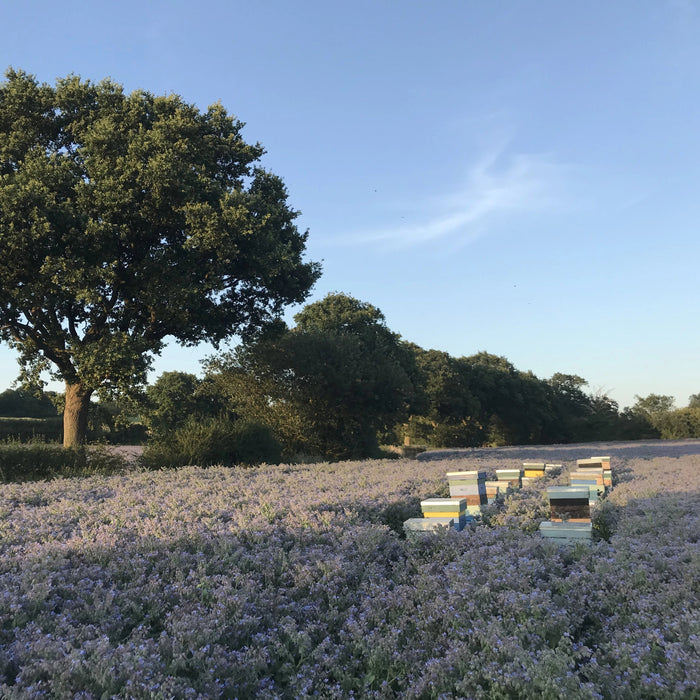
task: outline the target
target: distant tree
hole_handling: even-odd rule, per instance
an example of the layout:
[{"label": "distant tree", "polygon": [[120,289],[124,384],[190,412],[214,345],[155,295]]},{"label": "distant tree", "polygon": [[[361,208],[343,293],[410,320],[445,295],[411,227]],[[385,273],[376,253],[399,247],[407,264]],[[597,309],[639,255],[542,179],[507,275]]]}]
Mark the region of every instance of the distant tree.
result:
[{"label": "distant tree", "polygon": [[413,407],[414,413],[404,429],[413,440],[441,447],[462,447],[481,444],[481,427],[477,419],[479,411],[479,403],[470,390],[465,375],[458,361],[447,353],[435,350],[425,350],[415,345],[410,346],[415,356],[418,375],[415,381],[417,397]]},{"label": "distant tree", "polygon": [[583,441],[591,439],[589,427],[589,420],[593,411],[590,397],[585,391],[588,382],[580,375],[561,373],[555,373],[547,382],[550,389],[550,400],[555,418],[550,426],[550,432],[549,437],[552,442],[568,442]]},{"label": "distant tree", "polygon": [[623,431],[618,404],[604,393],[589,396],[590,411],[585,422],[585,432],[581,438],[586,441],[603,440],[618,440],[623,438],[622,431]]},{"label": "distant tree", "polygon": [[522,422],[523,428],[521,435],[529,443],[544,443],[551,442],[550,436],[552,423],[558,420],[551,401],[550,387],[547,382],[537,377],[530,371],[525,372],[519,371],[518,378],[524,409]]},{"label": "distant tree", "polygon": [[376,307],[342,294],[331,294],[324,299],[308,306],[295,316],[296,326],[290,330],[284,327],[264,334],[255,342],[241,345],[232,352],[212,359],[207,364],[209,378],[221,386],[221,392],[229,397],[231,410],[247,419],[268,423],[290,451],[305,451],[336,459],[367,457],[375,453],[377,448],[377,434],[407,415],[414,388],[411,378],[415,371],[414,356],[398,335],[387,329],[383,314]]},{"label": "distant tree", "polygon": [[620,418],[619,423],[620,427],[618,439],[631,440],[652,439],[656,439],[660,437],[660,430],[653,425],[648,414],[637,411],[630,407],[626,407],[620,414]]},{"label": "distant tree", "polygon": [[206,384],[194,374],[177,371],[163,372],[155,382],[147,387],[145,398],[140,407],[146,424],[152,432],[158,435],[168,434],[185,424],[189,420],[216,416],[224,410],[223,403],[206,394]]},{"label": "distant tree", "polygon": [[665,395],[650,394],[645,397],[635,396],[636,401],[632,408],[636,411],[653,417],[673,410],[675,401],[673,396]]},{"label": "distant tree", "polygon": [[522,376],[507,358],[484,352],[458,359],[470,390],[478,402],[479,408],[479,422],[483,427],[483,442],[490,445],[520,444],[529,442],[532,424],[528,416],[533,407],[528,405]]},{"label": "distant tree", "polygon": [[700,407],[687,407],[660,414],[654,421],[655,425],[659,431],[661,439],[672,439],[695,438],[700,437]]},{"label": "distant tree", "polygon": [[42,393],[37,394],[20,389],[8,389],[0,393],[0,416],[9,417],[32,417],[37,418],[52,417],[57,415],[56,409],[50,398],[46,394]]},{"label": "distant tree", "polygon": [[698,394],[693,394],[689,397],[688,404],[688,408],[700,408],[700,393],[696,393]]},{"label": "distant tree", "polygon": [[576,375],[560,373],[556,373],[548,380],[549,384],[572,403],[584,407],[588,404],[588,399],[583,389],[588,383],[584,378]]},{"label": "distant tree", "polygon": [[9,70],[0,88],[0,328],[0,338],[19,351],[23,380],[34,381],[49,367],[65,383],[64,444],[71,447],[84,441],[91,395],[108,396],[143,384],[154,353],[158,354],[169,336],[186,345],[253,333],[281,313],[285,305],[303,301],[320,272],[317,264],[302,262],[307,235],[297,231],[282,180],[255,165],[264,151],[260,145],[249,145],[240,137],[242,123],[229,116],[219,103],[202,112],[176,95],[156,96],[140,90],[126,95],[121,86],[108,80],[95,84],[71,75],[50,86],[21,71]]}]

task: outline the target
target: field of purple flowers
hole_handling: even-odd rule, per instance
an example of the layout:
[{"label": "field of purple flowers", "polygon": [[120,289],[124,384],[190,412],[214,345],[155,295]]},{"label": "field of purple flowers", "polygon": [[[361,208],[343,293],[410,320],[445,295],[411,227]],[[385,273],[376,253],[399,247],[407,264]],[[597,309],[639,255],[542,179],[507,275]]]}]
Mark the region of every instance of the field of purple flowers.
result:
[{"label": "field of purple flowers", "polygon": [[[700,698],[700,440],[424,452],[420,459],[267,467],[251,469],[197,468],[2,486],[0,498],[0,698],[16,698],[460,698]],[[615,486],[594,515],[595,542],[564,547],[540,538],[536,526],[548,516],[546,486],[565,482],[565,476],[547,478],[488,509],[482,525],[408,541],[400,533],[403,520],[420,516],[420,499],[447,494],[446,471],[519,467],[523,461],[561,462],[570,469],[577,458],[611,454]]]}]

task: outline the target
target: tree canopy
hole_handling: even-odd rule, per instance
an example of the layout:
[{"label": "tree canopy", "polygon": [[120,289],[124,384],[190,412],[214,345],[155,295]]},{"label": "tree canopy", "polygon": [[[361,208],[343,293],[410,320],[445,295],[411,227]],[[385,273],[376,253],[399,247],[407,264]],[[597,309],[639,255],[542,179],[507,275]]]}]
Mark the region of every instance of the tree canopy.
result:
[{"label": "tree canopy", "polygon": [[8,389],[0,393],[0,416],[45,418],[46,417],[55,417],[57,414],[56,408],[49,396],[43,393],[36,395],[21,389]]},{"label": "tree canopy", "polygon": [[661,414],[666,413],[673,410],[675,402],[674,397],[667,395],[649,394],[648,396],[642,397],[635,395],[636,402],[632,408],[634,410],[652,417]]},{"label": "tree canopy", "polygon": [[145,395],[138,405],[141,416],[153,435],[159,437],[170,434],[189,420],[193,420],[216,417],[225,412],[225,406],[217,397],[207,393],[205,384],[193,374],[179,371],[163,372],[156,381],[147,387]]},{"label": "tree canopy", "polygon": [[40,83],[27,73],[10,69],[0,87],[0,244],[4,254],[0,262],[0,338],[19,350],[23,379],[35,379],[48,367],[66,383],[64,444],[76,444],[83,440],[90,395],[128,390],[143,383],[154,353],[158,353],[169,336],[186,345],[255,333],[280,314],[285,305],[303,301],[321,271],[316,263],[302,261],[308,234],[298,231],[283,181],[257,165],[265,149],[242,140],[242,124],[216,103],[203,112],[176,95],[156,96],[143,90],[126,94],[121,86],[109,80],[95,84],[73,75],[57,80],[55,86]]},{"label": "tree canopy", "polygon": [[331,294],[322,300],[309,305],[295,316],[296,326],[291,329],[280,327],[277,332],[264,335],[257,342],[242,345],[227,355],[215,358],[208,364],[209,378],[228,399],[229,409],[247,419],[268,423],[285,444],[289,452],[305,452],[333,459],[368,457],[377,451],[377,432],[391,428],[405,416],[414,393],[415,360],[412,351],[386,326],[383,314],[375,307],[343,294]]}]

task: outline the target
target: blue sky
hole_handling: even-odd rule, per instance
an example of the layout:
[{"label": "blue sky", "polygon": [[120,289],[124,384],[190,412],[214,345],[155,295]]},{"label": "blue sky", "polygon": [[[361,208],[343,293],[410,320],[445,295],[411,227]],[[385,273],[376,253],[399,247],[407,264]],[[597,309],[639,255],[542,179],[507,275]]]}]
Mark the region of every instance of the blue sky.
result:
[{"label": "blue sky", "polygon": [[[140,88],[159,94],[174,92],[203,108],[217,100],[245,123],[244,137],[267,148],[263,164],[285,180],[302,229],[309,228],[308,258],[322,262],[324,272],[309,301],[340,290],[381,308],[390,328],[407,340],[461,357],[485,350],[545,379],[557,371],[580,375],[623,406],[634,404],[634,395],[671,394],[679,407],[700,390],[700,236],[700,128],[700,4],[692,0],[594,0],[586,3],[555,0],[424,0],[331,2],[327,0],[76,1],[0,2],[0,68],[23,68],[47,83],[72,72],[95,81],[109,76],[129,90]],[[200,371],[199,361],[211,348],[182,349],[172,344],[155,360],[152,378],[167,370]],[[0,350],[0,389],[8,387],[18,373],[14,353],[3,346]]]}]

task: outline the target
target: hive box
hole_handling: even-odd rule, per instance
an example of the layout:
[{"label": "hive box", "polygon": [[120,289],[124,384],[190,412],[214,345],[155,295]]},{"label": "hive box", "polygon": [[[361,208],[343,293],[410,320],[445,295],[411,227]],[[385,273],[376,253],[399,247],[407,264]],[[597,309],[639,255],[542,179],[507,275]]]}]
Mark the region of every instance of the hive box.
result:
[{"label": "hive box", "polygon": [[489,504],[495,502],[501,491],[504,487],[504,483],[497,481],[487,481],[483,483],[485,483],[487,499]]},{"label": "hive box", "polygon": [[611,470],[610,463],[610,457],[594,457],[592,458],[577,460],[577,470],[602,469],[604,474],[604,484],[607,486],[612,486]]},{"label": "hive box", "polygon": [[590,541],[592,538],[592,523],[566,523],[545,521],[540,523],[539,530],[542,537],[549,539],[562,544],[574,544],[578,542]]},{"label": "hive box", "polygon": [[535,463],[525,462],[523,464],[524,476],[527,478],[539,478],[545,475],[545,463]]},{"label": "hive box", "polygon": [[604,468],[604,461],[599,458],[588,458],[584,459],[577,459],[577,469],[598,468]]},{"label": "hive box", "polygon": [[612,473],[610,463],[610,456],[602,456],[600,457],[592,457],[588,459],[595,460],[599,461],[602,465],[604,472],[604,484],[608,487],[612,487]]},{"label": "hive box", "polygon": [[451,472],[445,473],[449,482],[469,484],[473,484],[479,482],[483,482],[486,478],[486,471],[461,471],[457,472]]},{"label": "hive box", "polygon": [[554,475],[559,474],[563,468],[563,464],[545,464],[545,474],[549,474]]},{"label": "hive box", "polygon": [[509,486],[513,488],[520,488],[521,484],[521,479],[523,475],[523,469],[497,469],[496,473],[498,481],[508,483]]},{"label": "hive box", "polygon": [[406,520],[403,524],[403,528],[407,536],[426,533],[444,531],[448,529],[457,529],[461,530],[461,527],[455,525],[455,520],[452,518],[439,518],[413,518]]},{"label": "hive box", "polygon": [[430,498],[420,502],[424,518],[450,517],[455,518],[465,517],[466,513],[467,503],[465,498]]},{"label": "hive box", "polygon": [[570,473],[569,477],[571,485],[598,485],[603,488],[605,485],[604,472],[602,468],[591,468],[587,469],[580,469]]},{"label": "hive box", "polygon": [[546,490],[550,502],[551,522],[557,522],[566,521],[570,523],[590,523],[590,490],[588,485],[577,486],[551,487]]},{"label": "hive box", "polygon": [[460,472],[449,472],[446,474],[451,498],[465,498],[467,502],[467,506],[479,506],[487,503],[487,496],[485,482],[486,472],[482,471],[464,471]]}]

